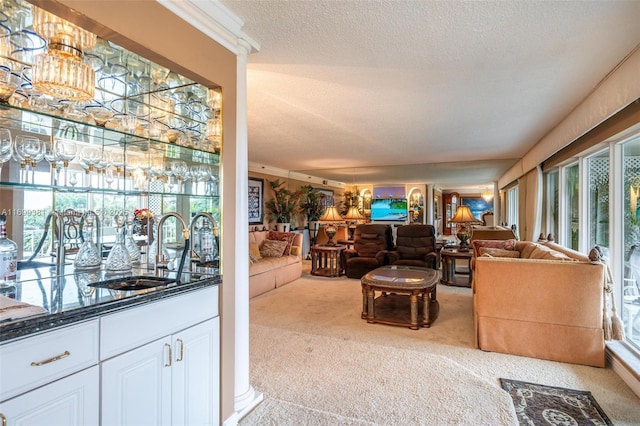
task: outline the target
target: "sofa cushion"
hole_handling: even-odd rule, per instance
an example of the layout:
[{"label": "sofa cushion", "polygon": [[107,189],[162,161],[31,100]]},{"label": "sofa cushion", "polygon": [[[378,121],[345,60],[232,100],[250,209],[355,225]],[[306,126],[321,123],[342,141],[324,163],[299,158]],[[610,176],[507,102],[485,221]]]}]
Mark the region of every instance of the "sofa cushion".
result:
[{"label": "sofa cushion", "polygon": [[291,248],[296,234],[292,232],[269,231],[267,238],[269,240],[283,241],[288,242],[282,255],[287,255],[291,254]]},{"label": "sofa cushion", "polygon": [[263,241],[262,245],[260,247],[260,253],[262,257],[282,257],[288,243],[287,241],[280,241],[267,239]]},{"label": "sofa cushion", "polygon": [[256,243],[249,243],[249,254],[251,263],[259,261],[262,257],[260,253],[260,249],[258,244]]},{"label": "sofa cushion", "polygon": [[555,260],[564,261],[578,261],[570,257],[565,254],[542,245],[537,244],[530,253],[528,258],[531,259]]},{"label": "sofa cushion", "polygon": [[506,240],[476,240],[472,242],[475,257],[482,255],[479,251],[481,247],[492,248],[497,248],[497,249],[514,251],[516,248],[516,239],[510,239]]},{"label": "sofa cushion", "polygon": [[484,247],[480,247],[479,252],[481,256],[500,257],[509,258],[520,258],[520,252],[516,250],[507,250],[496,248]]}]

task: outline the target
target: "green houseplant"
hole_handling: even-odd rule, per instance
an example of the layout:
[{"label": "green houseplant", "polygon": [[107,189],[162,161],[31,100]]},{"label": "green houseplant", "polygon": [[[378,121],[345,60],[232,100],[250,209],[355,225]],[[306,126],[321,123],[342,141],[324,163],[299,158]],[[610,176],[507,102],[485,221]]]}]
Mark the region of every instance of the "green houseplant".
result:
[{"label": "green houseplant", "polygon": [[307,222],[313,222],[318,221],[324,211],[323,194],[318,189],[314,188],[310,185],[304,185],[297,191],[299,203],[297,212],[305,216]]},{"label": "green houseplant", "polygon": [[267,216],[270,222],[274,222],[281,224],[290,224],[294,213],[298,207],[298,195],[292,192],[285,187],[285,183],[277,179],[273,181],[268,181],[271,188],[275,196],[265,202],[265,207],[268,213]]}]

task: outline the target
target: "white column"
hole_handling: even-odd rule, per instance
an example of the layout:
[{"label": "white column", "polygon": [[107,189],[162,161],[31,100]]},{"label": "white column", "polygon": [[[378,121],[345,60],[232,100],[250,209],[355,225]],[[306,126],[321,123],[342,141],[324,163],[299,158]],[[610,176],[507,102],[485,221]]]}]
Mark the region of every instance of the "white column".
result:
[{"label": "white column", "polygon": [[235,174],[235,212],[235,260],[234,264],[235,286],[235,371],[234,404],[235,418],[239,420],[263,400],[263,395],[255,390],[250,384],[249,371],[249,273],[247,258],[249,250],[248,237],[249,228],[246,213],[248,209],[248,141],[247,118],[247,58],[252,46],[240,38],[237,61],[237,110]]}]

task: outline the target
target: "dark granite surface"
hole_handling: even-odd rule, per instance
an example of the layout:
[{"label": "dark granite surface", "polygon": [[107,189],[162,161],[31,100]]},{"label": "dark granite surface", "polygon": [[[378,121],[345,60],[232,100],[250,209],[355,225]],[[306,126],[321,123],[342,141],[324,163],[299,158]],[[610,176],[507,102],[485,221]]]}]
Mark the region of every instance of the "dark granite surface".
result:
[{"label": "dark granite surface", "polygon": [[44,267],[19,271],[19,277],[14,289],[10,289],[11,297],[19,301],[44,308],[46,313],[29,317],[0,321],[0,342],[27,336],[31,334],[103,315],[110,312],[177,295],[209,286],[221,284],[222,280],[217,269],[209,268],[183,273],[179,284],[173,283],[163,287],[155,287],[142,290],[126,291],[92,287],[90,284],[116,278],[131,276],[161,276],[174,279],[176,274],[171,272],[158,274],[152,270],[138,269],[125,274],[113,275],[102,270],[82,272],[72,270],[59,277],[53,276],[51,268]]}]

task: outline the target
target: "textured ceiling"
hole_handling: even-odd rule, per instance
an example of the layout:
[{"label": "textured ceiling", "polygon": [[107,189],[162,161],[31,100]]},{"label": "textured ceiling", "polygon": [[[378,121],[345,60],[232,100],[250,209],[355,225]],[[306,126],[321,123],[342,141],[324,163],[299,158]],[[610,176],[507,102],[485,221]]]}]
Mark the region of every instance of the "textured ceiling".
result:
[{"label": "textured ceiling", "polygon": [[260,51],[249,56],[248,81],[249,161],[348,183],[435,183],[441,186],[485,185],[497,179],[573,109],[640,42],[640,1],[370,1],[222,0],[223,4],[245,21],[244,31],[261,45]]}]

